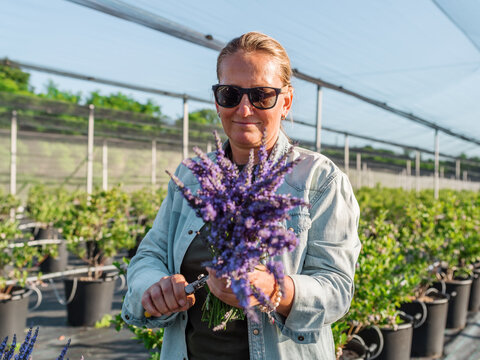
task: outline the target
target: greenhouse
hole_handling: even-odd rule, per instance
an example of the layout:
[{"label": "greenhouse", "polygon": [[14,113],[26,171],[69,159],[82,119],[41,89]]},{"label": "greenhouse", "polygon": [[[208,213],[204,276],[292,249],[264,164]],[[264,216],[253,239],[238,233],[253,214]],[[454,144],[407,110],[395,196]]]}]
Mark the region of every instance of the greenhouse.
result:
[{"label": "greenhouse", "polygon": [[284,359],[480,359],[477,341],[480,334],[480,129],[477,118],[480,113],[480,6],[477,1],[329,2],[194,2],[110,0],[57,0],[46,3],[24,0],[2,4],[0,14],[0,287],[0,342],[0,354],[15,355],[12,340],[15,333],[19,358],[121,359],[218,358]]}]

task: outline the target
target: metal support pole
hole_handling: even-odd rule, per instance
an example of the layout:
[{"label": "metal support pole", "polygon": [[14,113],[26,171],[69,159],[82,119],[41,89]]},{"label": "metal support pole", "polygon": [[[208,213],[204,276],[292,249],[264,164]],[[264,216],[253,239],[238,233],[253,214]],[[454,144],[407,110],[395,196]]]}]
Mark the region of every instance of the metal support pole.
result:
[{"label": "metal support pole", "polygon": [[207,147],[206,149],[207,153],[213,152],[212,151],[212,144],[209,140],[207,143]]},{"label": "metal support pole", "polygon": [[361,182],[364,186],[368,186],[368,173],[367,163],[363,163],[362,166],[361,179],[362,177]]},{"label": "metal support pole", "polygon": [[90,110],[88,122],[88,134],[87,157],[87,194],[91,194],[93,189],[93,159],[94,137],[94,105],[90,103],[89,108]]},{"label": "metal support pole", "polygon": [[420,152],[418,151],[416,151],[415,171],[416,181],[416,192],[418,193],[420,190]]},{"label": "metal support pole", "polygon": [[16,179],[17,165],[16,167],[17,159],[17,111],[12,111],[11,126],[11,155],[10,178],[10,194],[16,195]]},{"label": "metal support pole", "polygon": [[457,159],[456,162],[456,167],[455,176],[456,180],[460,180],[460,168],[461,164],[460,159]]},{"label": "metal support pole", "polygon": [[103,173],[103,182],[102,186],[103,190],[107,191],[108,189],[108,148],[107,141],[105,138],[103,141],[102,161]]},{"label": "metal support pole", "polygon": [[356,161],[357,179],[357,187],[360,188],[362,184],[361,181],[361,155],[362,154],[358,153],[356,155]]},{"label": "metal support pole", "polygon": [[434,172],[434,198],[438,200],[439,194],[439,142],[438,129],[436,129],[435,132],[435,156],[434,165],[435,163]]},{"label": "metal support pole", "polygon": [[189,128],[189,120],[188,107],[188,103],[187,98],[184,98],[183,103],[183,153],[183,157],[184,159],[188,158],[188,144],[189,138],[188,134]]},{"label": "metal support pole", "polygon": [[317,111],[316,115],[317,119],[316,130],[316,151],[320,153],[321,151],[321,141],[322,119],[322,94],[323,96],[322,88],[321,86],[317,86]]},{"label": "metal support pole", "polygon": [[156,140],[152,140],[152,154],[151,179],[152,186],[155,186],[156,184],[156,165],[157,161],[156,156],[157,155]]},{"label": "metal support pole", "polygon": [[349,136],[347,135],[345,135],[345,141],[344,158],[344,162],[345,172],[348,178],[349,174]]},{"label": "metal support pole", "polygon": [[407,160],[406,165],[406,189],[409,190],[410,190],[411,170],[411,160]]}]

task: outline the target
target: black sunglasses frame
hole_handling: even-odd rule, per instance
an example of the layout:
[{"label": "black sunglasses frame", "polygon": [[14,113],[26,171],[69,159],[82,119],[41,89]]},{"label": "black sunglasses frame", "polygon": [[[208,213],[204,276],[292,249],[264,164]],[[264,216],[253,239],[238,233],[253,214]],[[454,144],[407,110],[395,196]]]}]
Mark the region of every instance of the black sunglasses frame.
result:
[{"label": "black sunglasses frame", "polygon": [[[266,110],[275,107],[278,100],[279,95],[281,94],[282,90],[281,88],[277,88],[265,86],[260,87],[246,88],[238,87],[240,86],[221,84],[217,84],[212,86],[212,91],[213,89],[215,99],[218,105],[225,108],[233,108],[239,105],[244,94],[247,94],[249,100],[252,106],[258,109],[262,110]],[[269,89],[274,90],[276,95],[275,100],[272,106],[268,107],[262,107],[255,105],[252,99],[252,91],[259,89]],[[235,89],[239,91],[240,95],[238,103],[234,104],[230,106],[225,106],[221,104],[218,100],[217,94],[217,90],[222,87],[230,87]]]}]

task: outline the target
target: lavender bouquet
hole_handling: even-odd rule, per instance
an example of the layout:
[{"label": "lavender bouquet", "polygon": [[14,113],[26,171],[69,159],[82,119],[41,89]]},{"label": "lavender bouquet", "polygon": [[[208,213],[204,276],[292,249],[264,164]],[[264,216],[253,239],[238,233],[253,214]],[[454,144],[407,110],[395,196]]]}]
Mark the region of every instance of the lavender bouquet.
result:
[{"label": "lavender bouquet", "polygon": [[[198,148],[193,148],[199,159],[195,161],[188,159],[184,160],[184,164],[197,178],[200,188],[195,195],[174,175],[167,171],[189,204],[204,221],[208,229],[207,243],[212,252],[213,260],[205,265],[215,270],[217,277],[226,278],[244,313],[253,321],[258,321],[257,313],[249,303],[249,297],[253,295],[261,305],[273,308],[272,299],[260,289],[250,283],[248,274],[261,264],[265,264],[266,270],[273,274],[282,292],[284,288],[284,275],[282,262],[273,260],[275,256],[294,249],[298,241],[295,233],[282,227],[282,222],[289,218],[288,211],[297,206],[306,205],[303,199],[275,193],[283,181],[286,174],[291,172],[297,161],[286,162],[291,150],[285,154],[276,162],[269,160],[265,144],[265,136],[258,152],[258,165],[254,167],[254,150],[251,150],[248,163],[242,171],[226,157],[218,134],[215,131],[216,145],[216,163]],[[225,304],[210,293],[203,307],[204,317],[214,329],[225,328],[227,320],[244,316],[241,310]]]}]

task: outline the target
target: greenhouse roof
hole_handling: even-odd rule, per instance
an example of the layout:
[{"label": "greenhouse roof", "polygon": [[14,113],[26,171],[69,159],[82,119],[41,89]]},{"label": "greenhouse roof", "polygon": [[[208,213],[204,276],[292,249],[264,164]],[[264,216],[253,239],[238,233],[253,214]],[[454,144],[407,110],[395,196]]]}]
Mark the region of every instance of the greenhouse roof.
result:
[{"label": "greenhouse roof", "polygon": [[[290,55],[293,67],[304,73],[385,103],[404,112],[410,113],[439,125],[480,140],[480,21],[480,2],[474,0],[452,1],[445,0],[427,1],[309,1],[295,3],[283,1],[170,1],[124,0],[130,4],[203,34],[208,34],[223,43],[247,31],[258,30],[271,35],[282,43]],[[200,98],[213,99],[209,87],[216,82],[215,73],[216,51],[171,36],[64,0],[45,2],[19,0],[15,2],[3,2],[0,17],[0,56],[17,60],[174,92],[184,92]],[[325,89],[323,96],[323,122],[325,126],[414,146],[433,147],[433,130],[339,92]],[[316,114],[316,85],[295,78],[294,85],[296,90],[293,118],[314,124]],[[440,150],[444,153],[480,156],[480,146],[440,133]],[[180,115],[182,110],[180,99],[156,98],[166,113],[172,116]],[[61,78],[53,78],[62,88],[87,91],[100,86]],[[303,125],[287,126],[287,131],[312,141],[315,133]],[[321,139],[327,143],[340,143],[344,140],[336,134],[324,132]],[[39,88],[52,75],[32,74],[32,79]],[[351,145],[364,144],[365,140],[350,139]],[[192,103],[192,108],[206,106]]]}]

